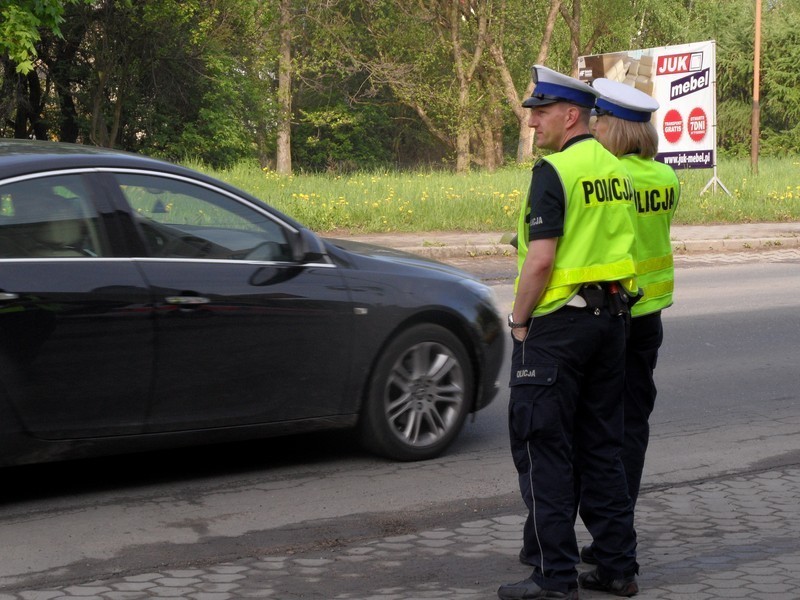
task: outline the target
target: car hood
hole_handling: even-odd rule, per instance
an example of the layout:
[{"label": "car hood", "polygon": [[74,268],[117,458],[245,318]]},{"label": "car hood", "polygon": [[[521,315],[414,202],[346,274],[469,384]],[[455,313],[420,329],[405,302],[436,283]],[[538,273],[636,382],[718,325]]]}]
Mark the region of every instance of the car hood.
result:
[{"label": "car hood", "polygon": [[404,266],[434,271],[442,275],[449,275],[457,279],[462,279],[466,278],[478,281],[476,277],[460,269],[430,258],[396,249],[351,240],[332,238],[323,238],[327,244],[344,251],[353,258],[359,258],[383,262],[386,266],[391,265]]}]

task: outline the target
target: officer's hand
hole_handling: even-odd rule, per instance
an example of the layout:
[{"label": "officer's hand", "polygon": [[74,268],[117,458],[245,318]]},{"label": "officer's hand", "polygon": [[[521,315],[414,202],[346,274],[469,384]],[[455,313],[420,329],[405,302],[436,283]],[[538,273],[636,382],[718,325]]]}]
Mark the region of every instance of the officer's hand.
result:
[{"label": "officer's hand", "polygon": [[527,335],[528,331],[528,327],[523,327],[519,328],[515,328],[511,330],[511,334],[514,339],[520,342],[524,341]]}]

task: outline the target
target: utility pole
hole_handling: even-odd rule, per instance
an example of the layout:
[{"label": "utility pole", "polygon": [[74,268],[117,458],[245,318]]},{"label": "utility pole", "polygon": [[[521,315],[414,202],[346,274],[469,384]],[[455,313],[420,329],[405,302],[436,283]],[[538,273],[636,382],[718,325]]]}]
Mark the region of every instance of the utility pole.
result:
[{"label": "utility pole", "polygon": [[760,130],[760,67],[761,33],[761,13],[762,4],[761,0],[756,0],[755,15],[754,63],[753,103],[752,108],[751,147],[751,170],[754,175],[758,175],[758,162]]}]

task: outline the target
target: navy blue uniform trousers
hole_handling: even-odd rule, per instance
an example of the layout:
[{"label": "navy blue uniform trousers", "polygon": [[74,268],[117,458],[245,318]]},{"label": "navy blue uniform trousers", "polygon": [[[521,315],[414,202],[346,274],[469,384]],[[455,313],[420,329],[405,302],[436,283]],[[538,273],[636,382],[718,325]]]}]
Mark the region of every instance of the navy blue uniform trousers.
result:
[{"label": "navy blue uniform trousers", "polygon": [[646,452],[649,441],[649,418],[654,408],[656,397],[656,388],[653,377],[659,350],[663,340],[663,329],[660,311],[632,319],[626,350],[626,366],[624,392],[624,426],[625,432],[622,458],[627,480],[629,495],[635,508],[639,492]]},{"label": "navy blue uniform trousers", "polygon": [[637,573],[636,539],[633,523],[633,512],[620,456],[623,438],[623,415],[622,394],[624,378],[625,326],[623,319],[602,309],[597,316],[586,309],[564,307],[553,313],[533,319],[524,342],[514,341],[510,384],[509,427],[512,456],[518,473],[521,493],[529,512],[523,531],[523,553],[534,568],[531,577],[541,588],[564,592],[576,586],[579,557],[574,525],[576,510],[575,471],[580,472],[581,516],[594,541],[600,572],[603,577],[617,578]]}]

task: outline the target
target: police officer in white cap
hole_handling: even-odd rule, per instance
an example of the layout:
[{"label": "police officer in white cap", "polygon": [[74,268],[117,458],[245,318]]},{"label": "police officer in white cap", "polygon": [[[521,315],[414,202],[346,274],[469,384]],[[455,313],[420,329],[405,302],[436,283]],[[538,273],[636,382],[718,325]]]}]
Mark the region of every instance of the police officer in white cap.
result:
[{"label": "police officer in white cap", "polygon": [[635,220],[632,183],[620,161],[589,134],[589,118],[598,93],[583,82],[538,65],[532,69],[536,88],[523,105],[531,109],[528,126],[534,128],[537,147],[552,151],[534,165],[528,198],[518,221],[518,269],[513,310],[508,319],[513,341],[509,412],[509,427],[512,456],[518,473],[521,493],[529,512],[524,528],[520,561],[534,567],[528,579],[498,588],[500,600],[539,598],[578,599],[578,548],[574,529],[576,494],[574,469],[580,472],[581,515],[595,542],[597,588],[625,597],[638,592],[636,550],[633,514],[620,457],[623,429],[622,396],[624,369],[626,299],[637,292],[634,261]]},{"label": "police officer in white cap", "polygon": [[[647,94],[626,84],[602,78],[593,81],[592,86],[600,95],[596,102],[594,134],[601,143],[621,160],[631,174],[636,197],[638,232],[636,254],[638,283],[644,296],[630,309],[632,318],[626,350],[626,370],[624,392],[625,433],[622,457],[630,496],[635,507],[638,495],[649,437],[649,417],[654,407],[656,392],[653,375],[663,337],[661,311],[672,304],[674,281],[672,246],[670,239],[670,228],[680,195],[679,180],[671,167],[655,160],[659,139],[651,117],[659,107],[658,102]],[[595,563],[593,546],[585,546],[580,553],[584,562]]]}]

